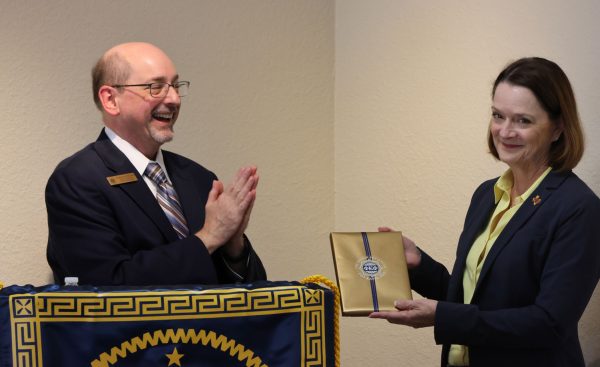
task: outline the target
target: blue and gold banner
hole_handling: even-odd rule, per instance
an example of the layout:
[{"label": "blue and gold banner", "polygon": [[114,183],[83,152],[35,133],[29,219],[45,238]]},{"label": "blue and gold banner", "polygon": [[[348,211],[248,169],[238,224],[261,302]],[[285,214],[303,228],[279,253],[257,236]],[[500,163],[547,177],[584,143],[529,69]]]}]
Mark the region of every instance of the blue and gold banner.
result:
[{"label": "blue and gold banner", "polygon": [[143,288],[110,287],[11,286],[0,290],[0,367],[39,367],[90,366],[94,367],[125,366],[163,367],[222,366],[270,367],[277,366],[335,366],[334,295],[331,290],[312,283],[302,284],[295,282],[258,282],[253,284],[216,287],[167,288],[147,287]]}]

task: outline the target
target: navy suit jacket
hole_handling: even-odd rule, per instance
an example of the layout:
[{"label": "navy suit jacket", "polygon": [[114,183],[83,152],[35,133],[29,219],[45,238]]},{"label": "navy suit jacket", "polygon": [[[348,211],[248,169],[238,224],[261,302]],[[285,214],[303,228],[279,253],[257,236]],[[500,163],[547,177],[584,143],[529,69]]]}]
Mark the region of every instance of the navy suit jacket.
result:
[{"label": "navy suit jacket", "polygon": [[[49,231],[47,257],[54,274],[55,282],[62,284],[65,276],[77,276],[80,284],[103,285],[144,285],[232,283],[238,280],[228,269],[223,260],[219,250],[210,255],[201,240],[192,234],[198,231],[204,224],[205,206],[209,192],[216,177],[213,173],[196,163],[179,155],[163,150],[163,158],[174,187],[178,195],[191,235],[180,240],[146,183],[123,153],[114,145],[102,130],[98,140],[61,162],[50,177],[46,189],[46,201]],[[265,280],[266,274],[259,258],[250,247],[249,258],[245,281]],[[133,172],[138,181],[112,186],[108,182],[107,177]]]},{"label": "navy suit jacket", "polygon": [[421,265],[410,272],[412,288],[425,297],[440,300],[436,310],[434,333],[436,342],[443,345],[442,366],[446,367],[449,344],[460,344],[469,346],[470,367],[519,366],[584,366],[578,335],[578,322],[600,277],[600,200],[573,172],[559,173],[551,171],[508,223],[487,255],[471,303],[464,305],[462,281],[467,255],[476,238],[485,228],[495,208],[493,188],[497,178],[484,183],[474,192],[456,252],[456,260],[451,276],[444,266],[423,253]]}]

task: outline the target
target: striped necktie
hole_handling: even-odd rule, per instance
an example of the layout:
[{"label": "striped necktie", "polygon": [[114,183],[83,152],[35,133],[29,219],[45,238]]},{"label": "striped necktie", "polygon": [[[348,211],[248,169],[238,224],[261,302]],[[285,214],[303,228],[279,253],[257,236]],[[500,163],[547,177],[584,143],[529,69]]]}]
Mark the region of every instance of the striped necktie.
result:
[{"label": "striped necktie", "polygon": [[180,239],[187,237],[189,233],[185,217],[184,216],[176,193],[173,187],[168,181],[164,172],[158,163],[150,161],[144,173],[148,177],[157,184],[157,200]]}]

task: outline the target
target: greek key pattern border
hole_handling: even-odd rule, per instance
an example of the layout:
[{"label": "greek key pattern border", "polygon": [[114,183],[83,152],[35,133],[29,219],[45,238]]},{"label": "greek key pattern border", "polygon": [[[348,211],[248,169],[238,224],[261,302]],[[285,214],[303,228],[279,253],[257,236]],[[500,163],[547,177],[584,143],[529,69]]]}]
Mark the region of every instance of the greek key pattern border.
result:
[{"label": "greek key pattern border", "polygon": [[215,291],[182,291],[107,293],[77,293],[65,292],[16,295],[10,296],[10,312],[11,318],[13,363],[15,367],[43,367],[40,342],[40,330],[42,322],[57,318],[62,322],[77,321],[87,319],[99,322],[114,321],[134,318],[142,322],[145,318],[176,317],[184,317],[193,315],[216,316],[242,312],[246,315],[269,313],[269,311],[300,312],[302,321],[302,366],[325,366],[325,324],[324,291],[299,286],[268,289],[250,290],[239,289],[233,292]]}]

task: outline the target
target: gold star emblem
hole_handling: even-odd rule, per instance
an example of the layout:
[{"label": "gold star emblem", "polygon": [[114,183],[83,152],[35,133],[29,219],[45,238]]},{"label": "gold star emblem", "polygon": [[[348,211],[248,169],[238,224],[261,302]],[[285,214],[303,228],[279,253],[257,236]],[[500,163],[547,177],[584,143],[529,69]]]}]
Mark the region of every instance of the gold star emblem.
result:
[{"label": "gold star emblem", "polygon": [[166,354],[166,356],[169,360],[169,362],[168,366],[176,365],[181,367],[181,363],[180,361],[184,354],[179,354],[176,347],[175,347],[173,352],[169,354]]},{"label": "gold star emblem", "polygon": [[532,202],[534,206],[538,205],[541,201],[541,197],[538,195],[536,195],[536,196],[532,198]]}]

